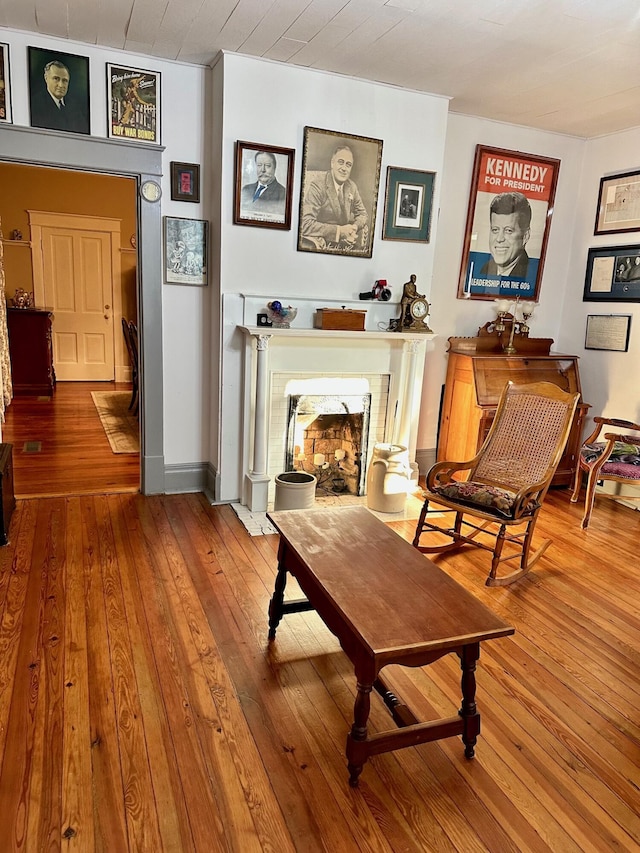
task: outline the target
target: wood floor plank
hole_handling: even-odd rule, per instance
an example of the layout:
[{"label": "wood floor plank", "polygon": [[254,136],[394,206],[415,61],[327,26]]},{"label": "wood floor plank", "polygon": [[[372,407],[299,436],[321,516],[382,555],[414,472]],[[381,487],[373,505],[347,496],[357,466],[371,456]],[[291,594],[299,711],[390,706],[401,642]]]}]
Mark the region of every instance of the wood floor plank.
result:
[{"label": "wood floor plank", "polygon": [[141,693],[136,670],[136,648],[140,645],[139,627],[131,612],[126,576],[121,572],[120,555],[116,551],[107,499],[103,497],[96,497],[95,504],[101,574],[104,590],[115,708],[120,749],[120,761],[125,797],[126,822],[129,844],[134,850],[161,850],[158,814],[153,797],[153,785],[150,773],[147,738],[142,715]]},{"label": "wood floor plank", "polygon": [[83,532],[81,508],[79,498],[71,498],[67,500],[66,514],[64,632],[63,706],[62,769],[61,773],[62,801],[60,829],[70,851],[94,850],[95,842],[91,789],[83,781],[91,777],[91,755],[89,701],[89,668],[83,563]]}]

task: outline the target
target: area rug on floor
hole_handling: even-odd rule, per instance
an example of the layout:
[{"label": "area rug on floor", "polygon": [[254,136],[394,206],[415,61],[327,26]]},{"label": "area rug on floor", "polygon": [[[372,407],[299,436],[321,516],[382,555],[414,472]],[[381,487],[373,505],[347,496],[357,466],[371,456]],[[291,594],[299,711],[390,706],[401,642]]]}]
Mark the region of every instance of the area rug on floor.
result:
[{"label": "area rug on floor", "polygon": [[91,394],[103,427],[112,449],[113,453],[139,453],[139,425],[137,419],[128,409],[131,398],[131,393],[127,391],[105,392],[94,390]]}]

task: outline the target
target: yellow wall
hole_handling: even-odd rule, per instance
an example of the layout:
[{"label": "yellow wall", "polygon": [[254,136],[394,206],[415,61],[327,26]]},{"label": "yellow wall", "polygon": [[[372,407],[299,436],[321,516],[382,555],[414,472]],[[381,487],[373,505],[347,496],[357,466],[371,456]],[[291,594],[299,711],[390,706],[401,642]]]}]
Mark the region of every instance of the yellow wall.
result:
[{"label": "yellow wall", "polygon": [[[136,321],[136,276],[137,254],[131,244],[131,237],[136,234],[137,201],[136,196],[136,183],[134,179],[34,166],[0,163],[0,219],[4,241],[4,262],[7,300],[11,299],[18,287],[33,292],[33,277],[30,251],[28,245],[30,239],[27,210],[31,210],[92,216],[102,216],[121,220],[121,291],[123,315]],[[116,365],[129,365],[123,343],[116,347]],[[17,229],[22,232],[23,246],[12,242],[12,232]],[[115,317],[114,322],[120,327],[120,317]]]}]

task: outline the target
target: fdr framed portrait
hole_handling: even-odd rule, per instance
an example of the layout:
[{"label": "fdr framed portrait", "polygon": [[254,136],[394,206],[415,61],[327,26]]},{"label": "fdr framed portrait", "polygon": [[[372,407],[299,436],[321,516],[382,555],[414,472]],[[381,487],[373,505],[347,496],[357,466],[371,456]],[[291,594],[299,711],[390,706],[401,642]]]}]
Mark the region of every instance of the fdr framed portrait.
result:
[{"label": "fdr framed portrait", "polygon": [[369,258],[372,254],[383,144],[382,140],[305,126],[298,240],[297,250],[311,252]]},{"label": "fdr framed portrait", "polygon": [[477,145],[475,156],[464,246],[459,279],[458,298],[490,300],[504,298],[538,301],[560,163],[559,160]]},{"label": "fdr framed portrait", "polygon": [[77,55],[35,47],[29,47],[29,89],[31,126],[61,131],[90,134],[90,111],[89,58]]},{"label": "fdr framed portrait", "polygon": [[234,208],[233,224],[288,230],[291,228],[292,188],[295,153],[293,149],[243,141],[236,141]]}]

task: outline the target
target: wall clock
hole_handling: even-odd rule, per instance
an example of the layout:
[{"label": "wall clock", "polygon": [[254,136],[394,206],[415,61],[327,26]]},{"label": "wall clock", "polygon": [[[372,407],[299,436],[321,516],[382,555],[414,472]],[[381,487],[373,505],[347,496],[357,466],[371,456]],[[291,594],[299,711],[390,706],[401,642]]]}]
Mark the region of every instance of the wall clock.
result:
[{"label": "wall clock", "polygon": [[141,185],[140,191],[143,198],[149,202],[156,202],[160,200],[162,193],[161,186],[156,181],[150,180],[146,180]]}]

